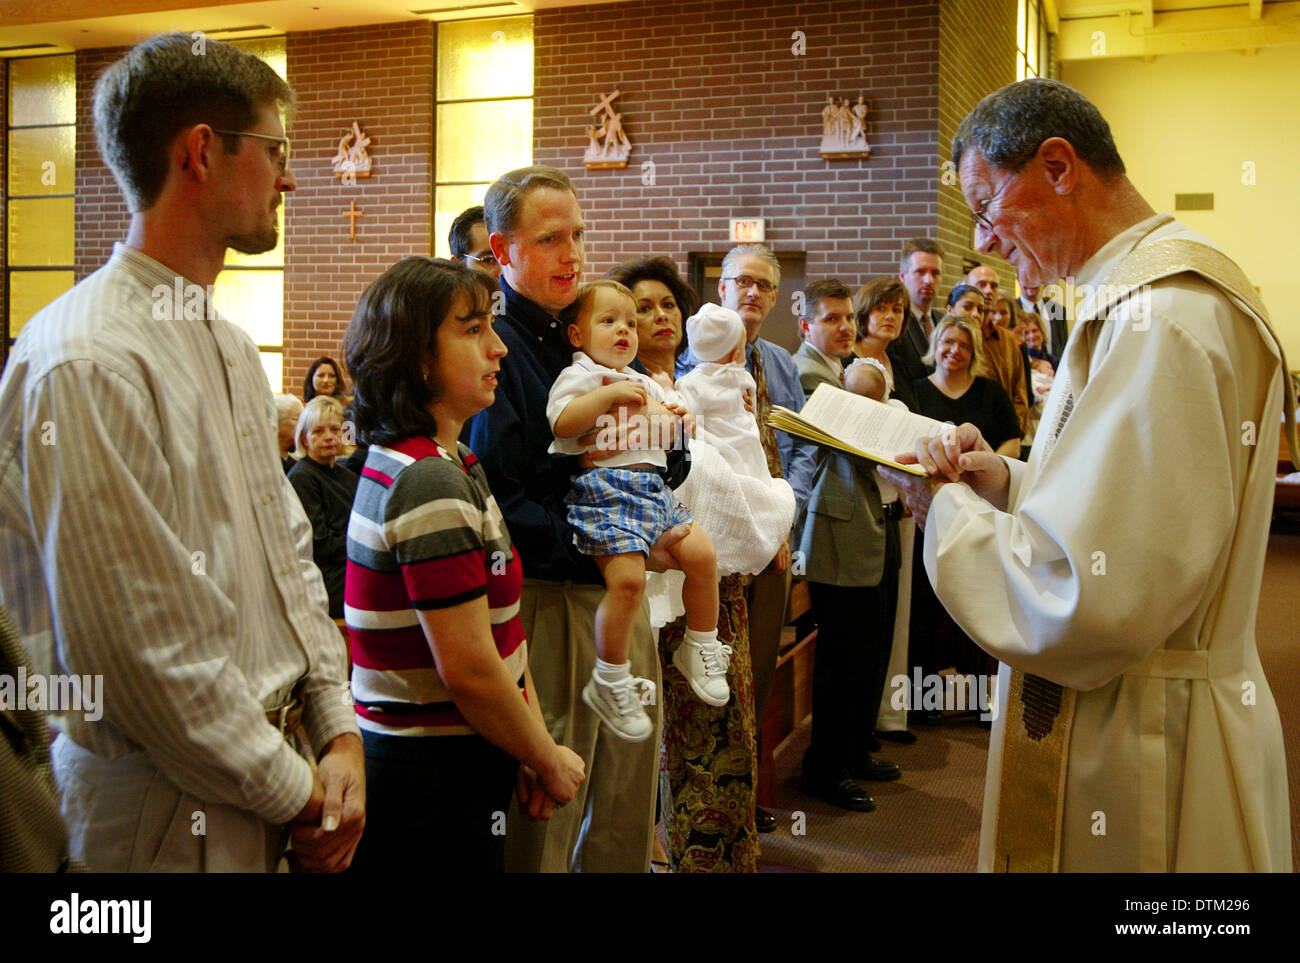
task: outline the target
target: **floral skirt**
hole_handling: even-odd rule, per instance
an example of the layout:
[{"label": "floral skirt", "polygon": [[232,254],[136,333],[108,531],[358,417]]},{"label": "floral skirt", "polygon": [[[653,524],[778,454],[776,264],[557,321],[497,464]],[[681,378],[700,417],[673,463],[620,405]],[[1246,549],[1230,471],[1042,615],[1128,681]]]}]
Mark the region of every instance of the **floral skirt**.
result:
[{"label": "floral skirt", "polygon": [[732,697],[725,707],[711,707],[697,698],[670,658],[684,636],[684,618],[662,628],[659,642],[662,665],[663,741],[660,796],[671,867],[676,872],[755,872],[760,852],[755,825],[755,796],[757,780],[757,739],[745,587],[749,578],[733,574],[720,580],[718,640],[734,649],[727,677]]}]

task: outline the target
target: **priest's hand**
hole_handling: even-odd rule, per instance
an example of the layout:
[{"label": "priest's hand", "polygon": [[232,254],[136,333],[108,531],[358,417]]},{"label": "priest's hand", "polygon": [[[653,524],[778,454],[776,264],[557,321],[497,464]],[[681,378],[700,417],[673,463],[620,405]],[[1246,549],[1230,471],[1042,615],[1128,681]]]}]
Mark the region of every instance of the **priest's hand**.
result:
[{"label": "priest's hand", "polygon": [[942,485],[951,482],[962,482],[1000,511],[1006,511],[1010,480],[1010,472],[1004,459],[995,453],[974,425],[965,423],[936,437],[918,441],[915,453],[904,453],[895,459],[901,464],[918,464],[927,471],[927,477],[923,478],[881,466],[879,470],[882,476],[899,488],[904,501],[923,530],[931,499]]}]

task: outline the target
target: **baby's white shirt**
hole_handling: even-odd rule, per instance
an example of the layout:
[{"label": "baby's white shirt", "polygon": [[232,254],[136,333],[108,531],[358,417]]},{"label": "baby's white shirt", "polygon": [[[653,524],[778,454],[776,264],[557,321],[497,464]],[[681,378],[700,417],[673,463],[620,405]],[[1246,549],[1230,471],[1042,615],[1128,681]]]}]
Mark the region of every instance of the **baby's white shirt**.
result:
[{"label": "baby's white shirt", "polygon": [[[573,363],[562,371],[553,384],[549,392],[546,412],[548,421],[553,431],[556,422],[567,406],[583,394],[602,386],[606,378],[612,381],[626,380],[641,383],[650,397],[662,404],[666,400],[663,388],[648,376],[629,368],[618,370],[600,364],[579,350],[573,354]],[[667,468],[666,448],[657,447],[622,452],[601,460],[598,467],[609,468],[649,464],[661,468]],[[548,450],[553,454],[580,455],[595,449],[596,445],[582,446],[575,438],[565,439],[556,438]],[[670,436],[663,439],[648,439],[672,445],[673,440]]]}]

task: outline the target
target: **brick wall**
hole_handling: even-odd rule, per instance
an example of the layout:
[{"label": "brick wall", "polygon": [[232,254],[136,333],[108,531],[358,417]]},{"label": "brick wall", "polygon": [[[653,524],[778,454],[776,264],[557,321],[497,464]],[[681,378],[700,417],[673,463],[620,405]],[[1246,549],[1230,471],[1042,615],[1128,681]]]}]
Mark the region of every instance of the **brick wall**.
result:
[{"label": "brick wall", "polygon": [[[936,219],[939,3],[848,0],[797,4],[763,0],[741,5],[728,0],[677,0],[539,10],[535,20],[535,163],[557,166],[573,176],[588,225],[588,277],[595,277],[621,260],[650,253],[668,254],[685,271],[688,251],[726,251],[729,217],[768,217],[768,244],[778,251],[807,251],[807,278],[835,276],[852,283],[895,271],[902,240],[919,233],[933,233]],[[858,96],[868,97],[870,159],[826,162],[818,154],[826,94]],[[633,147],[627,170],[587,171],[582,164],[587,113],[603,92],[622,89],[618,103]],[[641,164],[654,161],[655,185],[643,185]],[[806,36],[806,56],[792,54],[795,30]]]},{"label": "brick wall", "polygon": [[[287,38],[287,78],[297,93],[298,109],[290,131],[293,146],[292,167],[299,187],[286,203],[284,382],[286,390],[298,392],[310,360],[325,353],[341,361],[340,341],[359,295],[375,277],[405,255],[430,253],[432,216],[433,28],[427,20],[335,30],[290,34]],[[329,167],[341,137],[355,119],[369,137],[374,177],[357,179],[355,187],[345,187]],[[343,214],[354,199],[363,216],[357,219],[357,240],[349,240],[349,221]]]},{"label": "brick wall", "polygon": [[[285,204],[284,387],[298,391],[308,363],[319,354],[339,355],[340,340],[359,294],[372,279],[404,255],[429,252],[432,217],[432,138],[433,60],[432,25],[424,20],[359,28],[291,34],[286,38],[288,78],[298,95],[298,111],[290,123],[292,166],[298,187]],[[76,278],[86,278],[110,256],[113,243],[125,238],[130,216],[117,184],[99,156],[93,130],[92,108],[94,83],[100,72],[124,53],[126,48],[80,50],[76,60],[77,92]],[[354,120],[370,135],[375,177],[357,179],[356,187],[344,187],[329,167],[341,136]],[[357,222],[357,241],[348,240],[348,221],[342,214],[354,199],[363,215]]]},{"label": "brick wall", "polygon": [[[589,223],[588,276],[597,276],[622,259],[649,253],[669,254],[685,271],[689,251],[726,251],[729,216],[766,216],[775,250],[807,253],[807,277],[837,276],[851,283],[894,272],[901,242],[914,234],[938,234],[950,250],[944,287],[955,281],[971,224],[957,188],[939,184],[939,163],[957,123],[981,95],[1014,78],[1015,5],[1007,0],[839,0],[792,5],[766,0],[742,8],[727,0],[635,2],[539,11],[535,21],[535,162],[558,166],[573,175]],[[298,94],[298,111],[290,127],[297,190],[286,204],[285,387],[295,391],[312,357],[337,353],[356,298],[372,279],[402,256],[432,250],[433,25],[417,21],[288,35],[288,77]],[[89,112],[94,78],[123,51],[105,48],[78,52],[77,278],[91,273],[125,234],[129,216],[115,183],[97,155]],[[826,94],[858,96],[868,97],[870,159],[828,163],[817,156]],[[633,147],[628,170],[587,172],[581,163],[588,109],[615,87]],[[376,176],[345,188],[328,168],[340,136],[355,119],[371,137]],[[362,213],[353,242],[343,213],[352,199]],[[654,161],[654,185],[642,184],[642,164]],[[805,55],[792,52],[795,30],[804,34]],[[997,52],[972,61],[971,49]]]},{"label": "brick wall", "polygon": [[[938,139],[940,160],[949,160],[952,137],[961,121],[984,96],[1016,80],[1017,4],[1011,0],[944,0],[940,5],[938,76]],[[1002,289],[1014,290],[1014,270],[999,258],[979,254],[971,247],[973,222],[954,175],[951,184],[940,183],[938,194],[938,237],[947,253],[940,289],[944,296],[960,278],[963,257],[989,263],[998,270]]]},{"label": "brick wall", "polygon": [[111,255],[113,244],[125,239],[130,220],[129,210],[117,182],[99,154],[93,123],[93,97],[95,84],[102,71],[124,55],[128,48],[97,48],[78,52],[76,58],[76,103],[77,109],[76,164],[75,237],[74,263],[76,280],[80,281],[102,266]]}]

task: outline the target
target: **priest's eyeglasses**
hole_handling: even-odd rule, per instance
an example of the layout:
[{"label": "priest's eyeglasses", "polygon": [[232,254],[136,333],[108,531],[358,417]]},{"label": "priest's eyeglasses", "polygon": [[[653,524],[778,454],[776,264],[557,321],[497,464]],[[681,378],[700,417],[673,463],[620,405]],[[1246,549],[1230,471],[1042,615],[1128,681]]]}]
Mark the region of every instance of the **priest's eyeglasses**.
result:
[{"label": "priest's eyeglasses", "polygon": [[486,267],[490,268],[498,263],[496,257],[490,252],[483,254],[472,254],[467,252],[462,256],[468,259],[482,264]]},{"label": "priest's eyeglasses", "polygon": [[972,213],[972,217],[976,224],[989,233],[993,233],[993,225],[989,213],[993,204],[1011,183],[1011,177],[996,190],[987,198],[980,202],[977,210]]},{"label": "priest's eyeglasses", "polygon": [[756,279],[746,275],[722,278],[725,281],[733,281],[739,290],[746,291],[755,286],[757,286],[760,292],[764,294],[770,294],[776,290],[776,286],[770,281],[763,279]]},{"label": "priest's eyeglasses", "polygon": [[251,137],[277,142],[278,150],[274,159],[282,173],[287,171],[289,163],[290,143],[287,137],[282,137],[245,131],[223,130],[213,129],[214,133],[243,137]]}]

